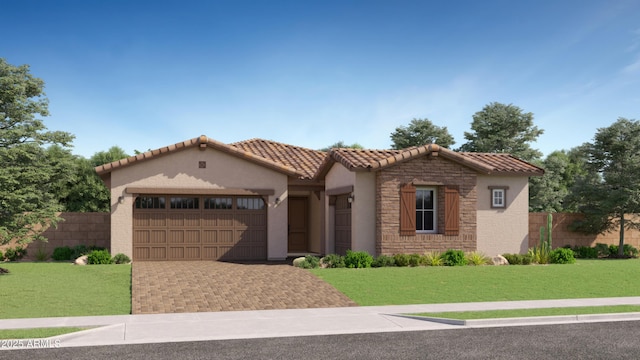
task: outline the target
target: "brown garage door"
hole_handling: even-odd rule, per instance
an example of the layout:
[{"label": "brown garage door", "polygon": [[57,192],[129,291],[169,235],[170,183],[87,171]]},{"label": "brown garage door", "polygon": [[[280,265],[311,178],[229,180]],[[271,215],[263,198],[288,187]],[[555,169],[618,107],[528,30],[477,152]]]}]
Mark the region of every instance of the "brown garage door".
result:
[{"label": "brown garage door", "polygon": [[247,196],[225,196],[143,195],[136,198],[133,211],[133,260],[254,260],[265,260],[267,256],[266,207],[262,198]]}]

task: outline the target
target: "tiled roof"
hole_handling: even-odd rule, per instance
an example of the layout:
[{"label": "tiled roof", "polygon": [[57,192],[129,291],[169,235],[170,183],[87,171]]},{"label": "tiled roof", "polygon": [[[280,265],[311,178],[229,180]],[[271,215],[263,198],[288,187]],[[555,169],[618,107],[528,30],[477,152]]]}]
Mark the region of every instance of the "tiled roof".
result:
[{"label": "tiled roof", "polygon": [[96,167],[95,170],[101,176],[119,168],[129,166],[139,162],[155,158],[174,152],[197,146],[201,148],[205,148],[210,147],[229,154],[283,173],[289,176],[302,177],[296,169],[245,150],[219,142],[202,135],[202,136],[184,141],[158,149],[143,153]]},{"label": "tiled roof", "polygon": [[198,137],[96,167],[96,172],[100,175],[105,175],[116,169],[192,147],[212,148],[299,179],[319,179],[324,177],[334,163],[338,162],[351,171],[375,171],[427,154],[437,155],[471,168],[481,173],[490,174],[533,176],[542,176],[545,170],[507,154],[489,153],[465,153],[452,151],[433,144],[398,150],[373,150],[342,148],[334,148],[327,153],[325,152],[262,139],[254,139],[228,144],[221,143],[203,135]]},{"label": "tiled roof", "polygon": [[399,150],[372,150],[350,149],[332,149],[315,176],[320,178],[325,176],[333,163],[338,162],[351,171],[375,171],[391,166],[397,163],[406,161],[425,154],[438,155],[471,168],[481,173],[490,174],[531,176],[543,176],[544,170],[508,154],[490,153],[464,153],[451,151],[433,144]]},{"label": "tiled roof", "polygon": [[260,156],[271,161],[294,169],[302,178],[309,179],[313,177],[327,155],[326,152],[305,148],[263,139],[252,139],[244,141],[229,144],[244,151]]}]

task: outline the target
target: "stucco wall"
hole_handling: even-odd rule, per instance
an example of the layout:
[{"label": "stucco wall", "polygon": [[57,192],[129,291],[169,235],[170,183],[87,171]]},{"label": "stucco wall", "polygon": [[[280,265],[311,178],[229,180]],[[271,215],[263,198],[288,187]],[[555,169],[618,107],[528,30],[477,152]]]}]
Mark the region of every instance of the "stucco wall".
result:
[{"label": "stucco wall", "polygon": [[[325,178],[325,189],[328,191],[347,186],[356,186],[356,174],[350,171],[341,164],[337,163],[332,166]],[[324,210],[326,219],[325,224],[326,244],[324,253],[335,253],[335,206],[329,206],[329,197],[325,195],[325,205]]]},{"label": "stucco wall", "polygon": [[[378,205],[376,213],[376,254],[392,255],[398,253],[421,253],[432,250],[439,251],[444,251],[448,249],[458,249],[466,251],[476,250],[476,172],[466,167],[439,157],[423,156],[388,168],[378,172],[376,196]],[[457,185],[459,189],[459,234],[455,236],[447,236],[442,233],[432,234],[418,233],[414,236],[400,236],[400,188],[403,183],[422,182],[431,182],[437,189],[439,203],[444,197],[444,190],[442,185]],[[438,228],[444,229],[444,206],[438,206]]]},{"label": "stucco wall", "polygon": [[[478,205],[477,225],[478,237],[478,250],[490,256],[506,253],[526,253],[528,246],[529,221],[528,208],[528,177],[483,176],[479,175],[477,179]],[[491,209],[491,191],[488,186],[508,186],[506,193],[506,208]]]},{"label": "stucco wall", "polygon": [[[285,259],[287,254],[287,202],[283,201],[275,207],[273,202],[277,196],[282,200],[287,197],[287,176],[252,163],[210,148],[203,150],[196,148],[189,148],[184,150],[171,153],[167,155],[141,162],[131,166],[118,169],[111,173],[111,253],[124,253],[132,257],[132,219],[134,195],[125,193],[125,188],[130,187],[161,188],[206,188],[223,189],[227,188],[244,189],[274,189],[275,195],[269,197],[267,220],[268,245],[267,250],[269,259]],[[199,161],[206,161],[206,168],[199,168]],[[120,204],[117,199],[124,195],[124,203]]]},{"label": "stucco wall", "polygon": [[360,172],[356,174],[356,183],[354,191],[354,200],[352,204],[352,250],[357,251],[365,251],[372,255],[376,255],[375,241],[376,227],[376,199],[375,195],[376,183],[375,173],[364,172]]}]

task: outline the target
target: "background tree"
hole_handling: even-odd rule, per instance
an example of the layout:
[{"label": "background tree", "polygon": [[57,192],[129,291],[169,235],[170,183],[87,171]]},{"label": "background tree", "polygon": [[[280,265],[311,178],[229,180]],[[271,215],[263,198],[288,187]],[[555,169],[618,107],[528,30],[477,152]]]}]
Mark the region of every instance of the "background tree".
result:
[{"label": "background tree", "polygon": [[434,143],[446,148],[451,147],[455,142],[453,136],[449,134],[447,127],[441,127],[434,125],[430,120],[426,119],[413,119],[408,126],[401,126],[396,128],[394,132],[390,135],[393,149],[402,149],[414,146],[419,146]]},{"label": "background tree", "polygon": [[51,147],[48,151],[57,151],[57,159],[63,159],[67,162],[72,174],[68,180],[62,183],[56,188],[55,192],[59,201],[63,207],[63,211],[74,212],[110,212],[110,192],[102,180],[95,171],[95,167],[104,164],[119,160],[128,157],[124,150],[117,146],[114,146],[106,151],[97,152],[89,159],[79,156],[72,155],[68,150]]},{"label": "background tree", "polygon": [[575,223],[574,228],[579,231],[594,234],[598,234],[618,228],[619,232],[619,243],[618,256],[622,256],[624,251],[624,229],[640,228],[640,223],[635,222],[632,217],[626,219],[625,215],[640,212],[640,121],[620,118],[608,128],[599,128],[592,143],[587,143],[582,147],[588,160],[585,166],[588,173],[578,178],[572,190],[568,200],[577,206],[579,211],[585,215],[584,220]]},{"label": "background tree", "polygon": [[468,141],[460,147],[459,151],[476,152],[503,153],[509,153],[528,162],[542,157],[542,153],[535,149],[531,148],[530,143],[534,142],[544,131],[533,124],[533,116],[531,112],[526,113],[520,108],[511,104],[507,105],[493,102],[474,114],[471,126],[472,132],[465,132],[464,136]]},{"label": "background tree", "polygon": [[60,163],[53,160],[46,151],[46,145],[57,144],[64,147],[69,146],[73,138],[71,134],[59,131],[48,131],[40,117],[48,116],[48,101],[43,91],[44,81],[29,74],[29,65],[13,66],[0,57],[0,165],[0,230],[0,243],[6,243],[16,237],[21,243],[28,242],[39,236],[39,228],[48,223],[55,223],[58,219],[56,212],[62,209],[51,189],[68,174]]},{"label": "background tree", "polygon": [[348,145],[341,140],[331,145],[324,148],[320,149],[320,151],[328,151],[334,148],[348,148],[359,149],[363,149],[363,146],[358,143],[354,143],[350,145]]},{"label": "background tree", "polygon": [[563,150],[559,151],[555,151],[550,154],[542,161],[533,161],[534,164],[545,169],[545,174],[541,177],[531,177],[529,180],[529,209],[533,212],[561,212],[576,211],[576,208],[565,202],[565,199],[576,182],[576,178],[586,174],[585,166],[586,160],[583,155],[584,153],[580,147],[567,151]]}]

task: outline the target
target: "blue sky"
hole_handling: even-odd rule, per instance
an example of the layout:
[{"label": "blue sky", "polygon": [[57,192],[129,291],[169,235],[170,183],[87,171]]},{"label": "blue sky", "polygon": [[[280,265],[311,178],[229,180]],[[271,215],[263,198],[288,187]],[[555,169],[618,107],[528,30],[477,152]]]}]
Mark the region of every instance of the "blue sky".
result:
[{"label": "blue sky", "polygon": [[390,148],[390,133],[414,118],[427,118],[439,126],[446,126],[460,147],[465,141],[463,134],[470,129],[473,114],[491,102],[511,103],[535,115],[535,124],[546,131],[533,146],[547,154],[555,150],[572,148],[592,139],[597,129],[611,125],[618,117],[640,118],[640,0],[522,1],[388,1],[276,0],[196,1],[1,0],[0,55],[13,65],[29,64],[33,74],[45,80],[52,115],[44,120],[49,129],[69,131],[76,136],[73,153],[87,157],[116,145],[128,151],[154,149],[204,134],[225,143],[254,138],[263,138],[318,149],[341,140],[371,148]]}]

